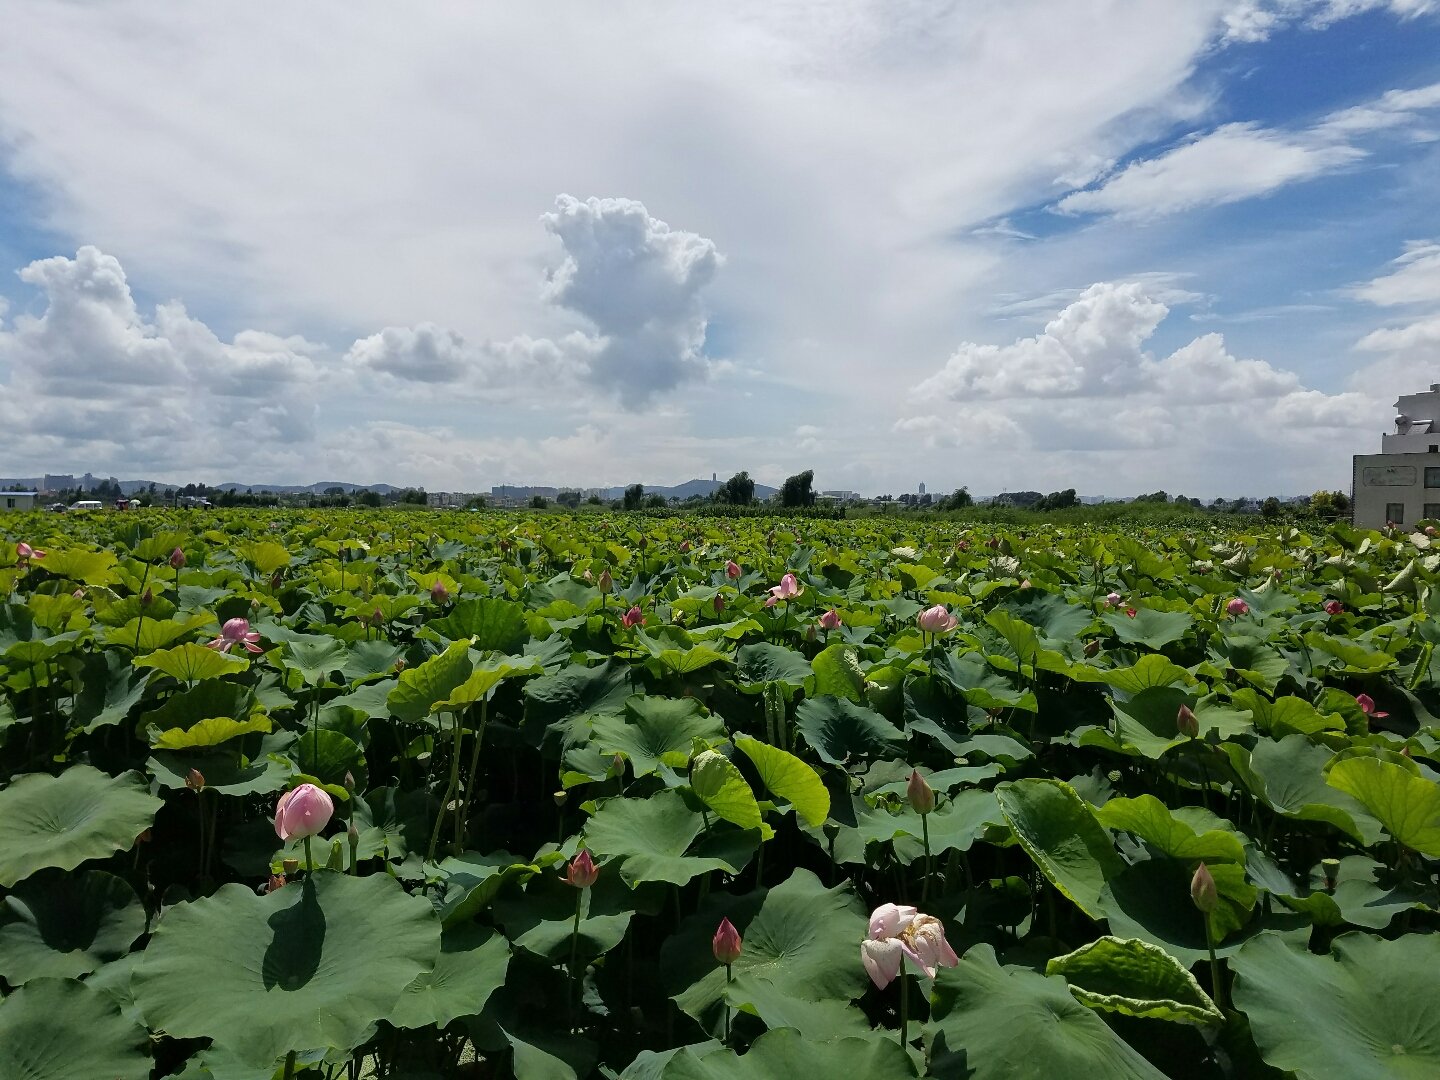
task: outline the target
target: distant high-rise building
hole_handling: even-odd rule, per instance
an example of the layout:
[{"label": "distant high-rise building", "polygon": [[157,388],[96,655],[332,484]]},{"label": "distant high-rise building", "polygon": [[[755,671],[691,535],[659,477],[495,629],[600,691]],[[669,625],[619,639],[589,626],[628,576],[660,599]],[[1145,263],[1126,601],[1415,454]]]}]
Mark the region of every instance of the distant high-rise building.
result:
[{"label": "distant high-rise building", "polygon": [[918,494],[922,495],[926,494],[927,489],[924,482],[920,482],[918,486]]}]

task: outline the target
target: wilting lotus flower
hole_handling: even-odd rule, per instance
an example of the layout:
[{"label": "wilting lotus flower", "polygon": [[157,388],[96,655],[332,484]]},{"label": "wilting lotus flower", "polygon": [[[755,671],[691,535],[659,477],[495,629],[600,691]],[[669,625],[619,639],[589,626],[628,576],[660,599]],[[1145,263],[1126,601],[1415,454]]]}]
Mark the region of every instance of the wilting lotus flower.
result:
[{"label": "wilting lotus flower", "polygon": [[444,605],[448,600],[450,594],[443,581],[438,578],[432,585],[430,591],[432,602],[438,605]]},{"label": "wilting lotus flower", "polygon": [[277,803],[275,815],[275,829],[282,842],[313,836],[322,831],[331,818],[334,808],[330,796],[322,789],[306,782],[283,794]]},{"label": "wilting lotus flower", "polygon": [[914,907],[885,904],[874,910],[870,918],[868,938],[861,943],[861,961],[877,988],[883,989],[899,974],[904,958],[908,957],[929,977],[933,978],[939,966],[953,967],[958,964],[958,957],[948,943],[941,922],[935,917],[920,913]]},{"label": "wilting lotus flower", "polygon": [[31,559],[39,560],[46,556],[46,551],[35,549],[30,545],[22,541],[16,544],[17,565],[22,566],[28,565]]},{"label": "wilting lotus flower", "polygon": [[842,620],[837,610],[831,609],[823,613],[819,618],[819,624],[821,628],[827,631],[832,631],[837,629],[841,626]]},{"label": "wilting lotus flower", "polygon": [[738,563],[732,560],[727,562],[725,569],[726,576],[732,580],[736,579],[741,576],[742,570]]},{"label": "wilting lotus flower", "polygon": [[1190,889],[1192,900],[1197,909],[1207,914],[1215,909],[1218,905],[1218,891],[1214,880],[1205,863],[1201,862],[1194,873]]},{"label": "wilting lotus flower", "polygon": [[184,552],[178,545],[172,552],[169,558],[169,564],[172,569],[178,570],[182,568],[186,565],[186,557]]},{"label": "wilting lotus flower", "polygon": [[947,633],[958,626],[958,618],[952,614],[944,605],[936,605],[920,612],[917,618],[918,628],[927,633],[938,634]]},{"label": "wilting lotus flower", "polygon": [[1356,696],[1356,702],[1366,716],[1372,718],[1384,718],[1389,716],[1388,712],[1377,710],[1376,705],[1372,697],[1363,693]]},{"label": "wilting lotus flower", "polygon": [[1326,613],[1332,616],[1338,615],[1344,612],[1344,605],[1339,600],[1331,599],[1324,604],[1323,608]]},{"label": "wilting lotus flower", "polygon": [[591,887],[598,878],[599,869],[594,863],[590,853],[586,850],[582,850],[568,863],[565,881],[572,886],[581,889]]},{"label": "wilting lotus flower", "polygon": [[1226,610],[1229,615],[1234,616],[1239,616],[1247,614],[1250,610],[1246,601],[1241,598],[1237,597],[1231,599],[1226,605]]},{"label": "wilting lotus flower", "polygon": [[769,590],[772,597],[777,600],[789,601],[804,593],[804,586],[800,585],[794,573],[787,573],[781,577],[780,583]]},{"label": "wilting lotus flower", "polygon": [[258,644],[261,635],[255,631],[251,631],[249,621],[243,618],[235,618],[226,621],[223,625],[220,636],[208,643],[206,647],[227,653],[234,645],[241,645],[252,654],[264,651]]},{"label": "wilting lotus flower", "polygon": [[740,955],[742,950],[742,940],[736,929],[725,916],[718,927],[712,940],[712,951],[717,962],[727,966],[732,965]]},{"label": "wilting lotus flower", "polygon": [[1112,591],[1105,597],[1107,606],[1112,607],[1117,607],[1120,603],[1122,599],[1121,595],[1117,592]]},{"label": "wilting lotus flower", "polygon": [[1426,525],[1424,531],[1425,535],[1428,537],[1433,537],[1437,535],[1436,527],[1432,525]]},{"label": "wilting lotus flower", "polygon": [[917,770],[913,770],[907,782],[907,798],[911,806],[918,814],[925,815],[931,813],[935,805],[934,791],[922,775]]},{"label": "wilting lotus flower", "polygon": [[632,606],[622,617],[622,625],[627,629],[632,628],[638,625],[643,625],[646,617],[639,606]]},{"label": "wilting lotus flower", "polygon": [[267,894],[275,892],[286,885],[286,879],[284,875],[271,875],[269,879],[266,889]]}]

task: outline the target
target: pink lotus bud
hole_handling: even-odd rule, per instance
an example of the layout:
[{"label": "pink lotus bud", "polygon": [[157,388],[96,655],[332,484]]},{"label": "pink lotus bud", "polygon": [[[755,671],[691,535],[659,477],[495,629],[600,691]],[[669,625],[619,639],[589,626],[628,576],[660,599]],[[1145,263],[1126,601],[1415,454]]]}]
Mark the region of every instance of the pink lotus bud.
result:
[{"label": "pink lotus bud", "polygon": [[1100,649],[1100,643],[1098,639],[1092,639],[1084,645],[1083,654],[1086,658],[1092,658],[1097,655]]},{"label": "pink lotus bud", "polygon": [[569,884],[574,887],[583,889],[592,886],[599,877],[599,869],[594,863],[590,853],[586,850],[581,850],[568,864],[565,880]]},{"label": "pink lotus bud", "polygon": [[373,626],[380,626],[384,621],[384,616],[379,607],[376,607],[371,614],[371,622]]},{"label": "pink lotus bud", "polygon": [[1126,616],[1132,619],[1136,617],[1138,613],[1136,608],[1132,607],[1126,607],[1125,612]]},{"label": "pink lotus bud", "polygon": [[172,552],[169,558],[169,564],[172,569],[178,570],[182,568],[186,565],[186,557],[184,551],[178,545]]},{"label": "pink lotus bud", "polygon": [[733,580],[741,576],[742,571],[740,566],[735,561],[731,560],[726,563],[725,572],[727,577]]},{"label": "pink lotus bud", "polygon": [[1201,862],[1197,868],[1192,879],[1190,889],[1192,900],[1196,908],[1207,915],[1218,906],[1218,893],[1215,881],[1204,862]]},{"label": "pink lotus bud", "polygon": [[935,804],[935,798],[933,789],[918,771],[913,769],[906,786],[907,798],[912,808],[921,815],[927,815],[933,811]]},{"label": "pink lotus bud", "polygon": [[1231,599],[1226,605],[1226,610],[1229,615],[1234,616],[1239,616],[1247,614],[1250,610],[1247,602],[1241,598],[1237,597]]},{"label": "pink lotus bud", "polygon": [[717,962],[728,967],[734,963],[742,953],[742,941],[740,935],[728,918],[723,917],[712,939],[712,951]]},{"label": "pink lotus bud", "polygon": [[1117,592],[1112,591],[1106,595],[1106,604],[1111,607],[1118,607],[1122,599],[1121,595]]},{"label": "pink lotus bud", "polygon": [[682,541],[679,546],[679,550],[681,554],[688,553],[691,549],[691,545],[689,541]]},{"label": "pink lotus bud", "polygon": [[1190,739],[1198,738],[1199,733],[1198,721],[1192,710],[1186,705],[1182,704],[1177,711],[1176,724],[1178,733]]},{"label": "pink lotus bud", "polygon": [[834,609],[830,609],[821,615],[819,619],[819,624],[821,628],[827,631],[832,631],[837,629],[841,626],[842,621],[838,611]]},{"label": "pink lotus bud", "polygon": [[432,585],[430,591],[432,602],[438,605],[443,605],[448,601],[450,593],[442,580],[437,579]]},{"label": "pink lotus bud", "polygon": [[188,772],[186,778],[186,787],[198,793],[204,789],[206,781],[202,772],[196,768],[191,768]]},{"label": "pink lotus bud", "polygon": [[35,548],[23,541],[16,544],[17,564],[21,566],[28,565],[31,559],[38,560],[46,558],[46,552]]},{"label": "pink lotus bud", "polygon": [[1324,604],[1324,611],[1331,616],[1339,615],[1345,611],[1344,605],[1339,600],[1331,599]]},{"label": "pink lotus bud", "polygon": [[627,629],[644,624],[646,618],[643,612],[639,606],[632,606],[622,617],[622,625]]},{"label": "pink lotus bud", "polygon": [[270,588],[272,593],[278,591],[283,583],[283,576],[280,570],[276,569],[272,574],[270,578]]},{"label": "pink lotus bud", "polygon": [[613,581],[610,571],[606,569],[602,571],[598,581],[598,588],[603,593],[609,593],[612,587]]},{"label": "pink lotus bud", "polygon": [[968,551],[970,547],[968,540],[959,540],[955,546],[957,551],[962,552]]},{"label": "pink lotus bud", "polygon": [[724,596],[717,592],[712,601],[713,610],[716,615],[722,614],[726,606],[726,602]]},{"label": "pink lotus bud", "polygon": [[284,842],[316,835],[322,831],[328,823],[334,811],[333,803],[329,795],[322,789],[312,784],[304,783],[282,795],[277,803],[275,815],[275,825],[277,836]]},{"label": "pink lotus bud", "polygon": [[805,628],[803,635],[805,642],[813,642],[817,640],[818,636],[818,632],[817,627],[813,624],[808,624]]},{"label": "pink lotus bud", "polygon": [[958,620],[944,605],[936,605],[920,612],[917,618],[917,623],[920,629],[927,633],[938,634],[947,633],[955,629],[958,625]]},{"label": "pink lotus bud", "polygon": [[154,593],[148,586],[140,598],[140,603],[142,607],[147,607],[153,605],[154,601]]},{"label": "pink lotus bud", "polygon": [[613,753],[610,771],[614,776],[623,776],[626,770],[626,758],[621,752]]},{"label": "pink lotus bud", "polygon": [[83,589],[77,587],[71,595],[74,599],[81,600],[85,600],[85,593]]}]

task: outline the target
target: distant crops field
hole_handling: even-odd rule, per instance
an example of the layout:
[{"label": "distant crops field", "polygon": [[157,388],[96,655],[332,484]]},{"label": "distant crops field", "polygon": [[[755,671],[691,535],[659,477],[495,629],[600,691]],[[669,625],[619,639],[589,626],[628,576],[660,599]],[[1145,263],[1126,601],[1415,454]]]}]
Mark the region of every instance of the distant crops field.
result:
[{"label": "distant crops field", "polygon": [[516,512],[155,511],[0,517],[0,1077],[30,1080],[511,1077],[676,1080],[747,1078],[1410,1078],[1440,1075],[1440,685],[1440,558],[1426,534],[1264,522],[1055,523]]}]

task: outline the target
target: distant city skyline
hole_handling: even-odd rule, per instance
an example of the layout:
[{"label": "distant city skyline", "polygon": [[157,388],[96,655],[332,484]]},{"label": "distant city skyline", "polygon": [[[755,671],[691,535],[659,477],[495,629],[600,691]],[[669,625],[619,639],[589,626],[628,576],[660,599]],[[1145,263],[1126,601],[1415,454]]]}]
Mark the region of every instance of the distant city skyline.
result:
[{"label": "distant city skyline", "polygon": [[1434,0],[1028,0],[979,8],[923,0],[594,6],[426,5],[402,10],[340,3],[157,6],[122,0],[76,5],[0,0],[0,232],[0,470],[29,475],[82,462],[113,473],[224,482],[243,472],[293,484],[326,475],[382,476],[387,484],[482,490],[510,480],[602,487],[645,476],[676,482],[744,469],[765,485],[813,467],[818,488],[879,492],[1031,489],[1228,494],[1240,478],[1276,492],[1338,488],[1390,424],[1394,399],[1440,378],[1440,5]]}]

